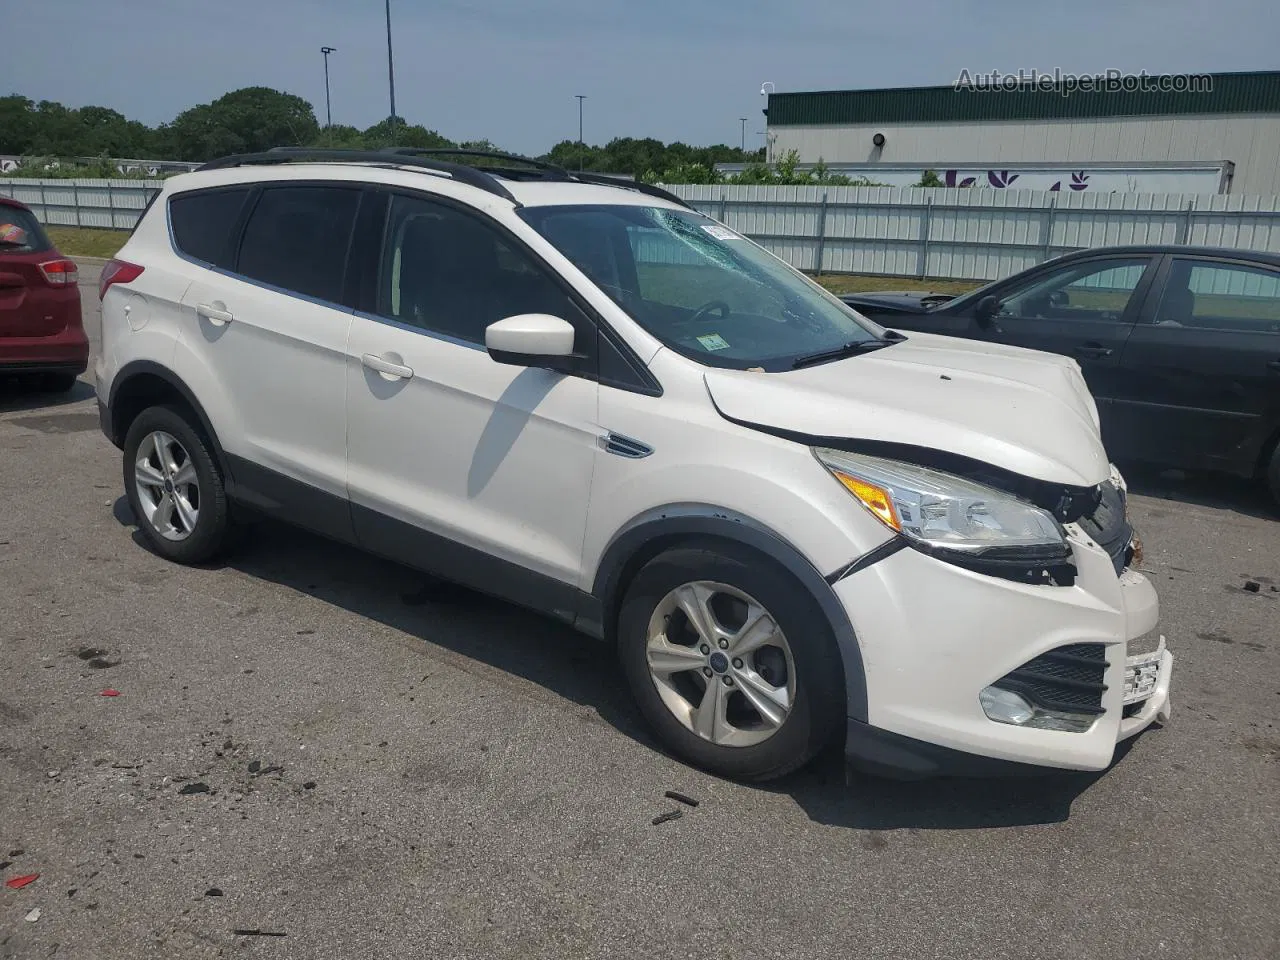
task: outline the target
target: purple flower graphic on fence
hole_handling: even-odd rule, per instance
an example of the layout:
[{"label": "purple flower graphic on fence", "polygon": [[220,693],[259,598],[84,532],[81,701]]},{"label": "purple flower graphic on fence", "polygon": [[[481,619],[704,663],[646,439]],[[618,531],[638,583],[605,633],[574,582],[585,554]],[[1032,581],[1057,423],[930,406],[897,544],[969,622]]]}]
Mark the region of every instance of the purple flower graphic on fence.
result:
[{"label": "purple flower graphic on fence", "polygon": [[1088,188],[1088,182],[1089,176],[1083,171],[1072,174],[1071,178],[1070,189],[1076,191],[1082,191]]},{"label": "purple flower graphic on fence", "polygon": [[1019,174],[1015,173],[1011,174],[1008,170],[1003,171],[988,171],[987,174],[988,181],[993,188],[1006,188],[1019,178]]},{"label": "purple flower graphic on fence", "polygon": [[945,185],[948,187],[972,187],[976,182],[976,177],[968,177],[958,181],[958,171],[954,170],[949,170],[945,172]]}]

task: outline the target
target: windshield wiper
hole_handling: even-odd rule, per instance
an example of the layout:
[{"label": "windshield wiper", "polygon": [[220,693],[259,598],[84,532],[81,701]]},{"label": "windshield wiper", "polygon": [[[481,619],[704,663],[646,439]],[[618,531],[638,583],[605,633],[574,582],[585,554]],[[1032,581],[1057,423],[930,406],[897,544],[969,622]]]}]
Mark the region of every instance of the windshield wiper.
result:
[{"label": "windshield wiper", "polygon": [[906,336],[894,330],[886,330],[884,338],[849,342],[839,347],[798,357],[791,363],[791,369],[797,369],[874,351],[905,340]]}]

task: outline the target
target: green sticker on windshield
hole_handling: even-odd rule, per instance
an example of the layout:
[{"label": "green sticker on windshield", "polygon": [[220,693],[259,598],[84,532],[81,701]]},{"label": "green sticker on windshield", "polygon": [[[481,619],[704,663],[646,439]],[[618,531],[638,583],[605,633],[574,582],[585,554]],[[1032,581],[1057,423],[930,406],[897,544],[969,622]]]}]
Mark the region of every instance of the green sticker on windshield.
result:
[{"label": "green sticker on windshield", "polygon": [[708,334],[696,337],[698,341],[707,351],[716,351],[728,349],[730,345],[718,334]]}]

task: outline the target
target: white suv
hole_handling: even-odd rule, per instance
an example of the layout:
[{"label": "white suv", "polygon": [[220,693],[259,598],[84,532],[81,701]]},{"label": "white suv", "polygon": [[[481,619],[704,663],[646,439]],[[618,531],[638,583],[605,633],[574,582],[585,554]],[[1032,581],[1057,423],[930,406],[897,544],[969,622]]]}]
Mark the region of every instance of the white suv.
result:
[{"label": "white suv", "polygon": [[124,486],[142,531],[160,555],[185,564],[209,560],[246,512],[267,514],[550,615],[615,645],[639,708],[672,752],[717,774],[761,781],[797,768],[835,740],[861,768],[901,776],[1039,768],[1104,769],[1121,740],[1167,714],[1172,658],[1158,634],[1156,591],[1130,564],[1135,549],[1123,482],[1105,457],[1095,407],[1074,361],[1030,351],[880,328],[750,241],[657,188],[579,174],[510,156],[451,163],[426,151],[361,152],[282,150],[218,161],[169,181],[103,279],[103,350],[95,369],[104,433],[124,451]]}]

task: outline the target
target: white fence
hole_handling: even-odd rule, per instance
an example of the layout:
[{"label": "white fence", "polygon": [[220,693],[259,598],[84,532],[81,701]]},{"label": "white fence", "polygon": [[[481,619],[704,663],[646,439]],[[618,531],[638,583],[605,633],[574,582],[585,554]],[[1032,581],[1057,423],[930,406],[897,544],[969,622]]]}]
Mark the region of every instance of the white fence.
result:
[{"label": "white fence", "polygon": [[163,185],[163,180],[49,179],[0,178],[0,195],[16,199],[30,207],[43,224],[114,229],[132,229],[150,199]]},{"label": "white fence", "polygon": [[[667,188],[733,229],[757,241],[792,264],[806,271],[985,280],[1004,277],[1066,251],[1104,245],[1154,243],[1205,245],[1280,252],[1280,197],[1252,197],[1232,195],[1051,193],[1034,191],[873,187],[675,185]],[[130,229],[163,180],[85,180],[0,178],[0,194],[25,202],[45,224]]]},{"label": "white fence", "polygon": [[1081,248],[1122,244],[1189,244],[1280,252],[1280,197],[1171,194],[1092,194],[999,190],[869,187],[671,185],[667,189],[805,271],[987,280],[1007,276],[1054,256]]}]

